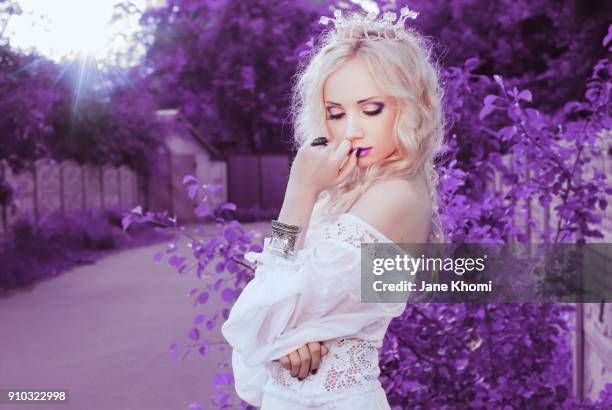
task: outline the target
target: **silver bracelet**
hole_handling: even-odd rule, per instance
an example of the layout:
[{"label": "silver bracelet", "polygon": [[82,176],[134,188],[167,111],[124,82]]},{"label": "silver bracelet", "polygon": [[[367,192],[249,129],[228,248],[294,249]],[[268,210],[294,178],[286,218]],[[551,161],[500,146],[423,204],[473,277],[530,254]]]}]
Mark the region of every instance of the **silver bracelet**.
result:
[{"label": "silver bracelet", "polygon": [[297,250],[295,249],[300,235],[303,229],[302,227],[283,223],[272,219],[272,235],[268,249],[273,254],[288,260],[294,261],[297,256]]}]

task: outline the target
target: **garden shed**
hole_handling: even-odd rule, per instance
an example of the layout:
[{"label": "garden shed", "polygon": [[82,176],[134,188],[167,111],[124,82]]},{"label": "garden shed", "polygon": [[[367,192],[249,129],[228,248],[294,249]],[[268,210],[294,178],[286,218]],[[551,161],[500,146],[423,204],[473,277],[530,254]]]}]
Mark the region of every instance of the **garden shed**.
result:
[{"label": "garden shed", "polygon": [[194,219],[193,209],[195,204],[186,194],[185,186],[182,181],[185,175],[194,175],[200,184],[220,184],[220,189],[210,196],[211,204],[217,205],[227,201],[227,169],[225,160],[217,149],[211,144],[190,124],[179,115],[177,110],[169,109],[156,112],[166,134],[165,144],[160,150],[160,161],[156,175],[152,176],[146,184],[144,203],[149,210],[156,211],[168,210],[170,214],[175,214],[183,221],[189,221]]}]

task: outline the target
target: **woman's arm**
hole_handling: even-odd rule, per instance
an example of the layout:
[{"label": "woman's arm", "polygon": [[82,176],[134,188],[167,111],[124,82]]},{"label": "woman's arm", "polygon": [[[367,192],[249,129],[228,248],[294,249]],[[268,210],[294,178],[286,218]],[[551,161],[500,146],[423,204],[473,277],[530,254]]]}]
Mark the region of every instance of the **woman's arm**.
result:
[{"label": "woman's arm", "polygon": [[303,249],[304,240],[316,199],[316,195],[315,192],[309,192],[302,189],[299,190],[291,186],[288,186],[280,213],[278,219],[279,222],[304,227],[296,246],[296,250],[300,250]]},{"label": "woman's arm", "polygon": [[[416,184],[401,180],[386,180],[372,187],[353,205],[350,212],[375,227],[382,233],[397,243],[408,242],[425,242],[429,223],[431,210],[428,202],[429,196]],[[318,369],[320,362],[319,355],[313,353],[311,347],[315,343],[308,343],[285,356],[280,360],[286,370],[290,370],[293,377],[307,377],[312,370]],[[385,206],[385,212],[381,212],[381,206]],[[381,203],[381,198],[386,199]],[[321,342],[320,347],[325,347]]]},{"label": "woman's arm", "polygon": [[351,144],[347,139],[332,141],[326,146],[313,146],[306,144],[299,149],[292,165],[287,188],[282,208],[278,218],[279,222],[302,227],[303,229],[295,249],[300,251],[303,247],[307,228],[318,195],[323,191],[342,182],[356,166],[357,162],[356,151],[355,155],[350,155]]}]

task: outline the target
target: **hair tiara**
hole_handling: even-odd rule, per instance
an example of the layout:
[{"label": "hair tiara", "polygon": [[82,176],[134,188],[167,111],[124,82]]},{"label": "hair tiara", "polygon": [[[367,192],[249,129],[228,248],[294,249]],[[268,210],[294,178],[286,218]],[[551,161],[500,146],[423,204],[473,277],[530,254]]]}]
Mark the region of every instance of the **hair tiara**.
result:
[{"label": "hair tiara", "polygon": [[371,12],[366,15],[359,13],[353,13],[347,19],[342,15],[342,11],[337,8],[334,12],[334,18],[323,16],[320,17],[319,23],[326,26],[330,21],[334,23],[334,32],[342,38],[346,39],[351,38],[355,38],[355,29],[363,31],[357,34],[369,39],[379,40],[384,39],[398,41],[406,39],[408,34],[403,24],[407,18],[416,19],[419,13],[406,6],[401,9],[399,19],[395,12],[389,11],[385,12],[381,19],[376,19],[377,13]]}]

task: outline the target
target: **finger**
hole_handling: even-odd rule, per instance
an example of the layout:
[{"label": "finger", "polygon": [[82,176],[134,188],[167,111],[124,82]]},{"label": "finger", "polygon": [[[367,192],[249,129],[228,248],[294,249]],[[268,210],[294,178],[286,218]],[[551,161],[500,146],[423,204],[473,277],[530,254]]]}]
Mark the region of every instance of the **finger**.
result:
[{"label": "finger", "polygon": [[300,357],[297,350],[295,351],[290,353],[289,356],[291,368],[291,376],[293,377],[297,377],[300,370],[301,362]]},{"label": "finger", "polygon": [[281,365],[287,370],[291,370],[291,363],[288,355],[284,355],[280,360]]},{"label": "finger", "polygon": [[301,365],[300,366],[300,370],[298,374],[298,378],[303,379],[307,376],[310,371],[310,364],[311,362],[310,351],[306,345],[304,345],[298,349],[298,353],[300,356]]},{"label": "finger", "polygon": [[338,184],[344,180],[356,167],[358,162],[355,152],[353,152],[350,156],[350,157],[343,167],[343,168],[340,169],[339,173],[334,182],[334,184]]},{"label": "finger", "polygon": [[312,342],[307,344],[311,357],[310,372],[315,375],[320,365],[321,351],[321,344],[318,342]]},{"label": "finger", "polygon": [[327,355],[328,351],[328,350],[327,346],[323,343],[321,343],[321,356],[323,356]]},{"label": "finger", "polygon": [[351,158],[350,159],[350,154],[347,154],[344,158],[340,166],[339,167],[340,170],[345,167],[345,166]]},{"label": "finger", "polygon": [[334,155],[338,157],[343,159],[347,156],[349,152],[351,147],[351,143],[348,139],[344,138],[338,140],[336,144],[332,147],[333,149]]},{"label": "finger", "polygon": [[347,139],[343,139],[334,150],[331,156],[333,161],[334,161],[340,170],[341,166],[349,156],[350,151],[351,147],[351,143]]},{"label": "finger", "polygon": [[310,369],[311,359],[310,352],[307,346],[305,345],[298,349],[298,353],[301,361],[301,364],[298,376],[300,378],[304,378],[308,376]]}]

